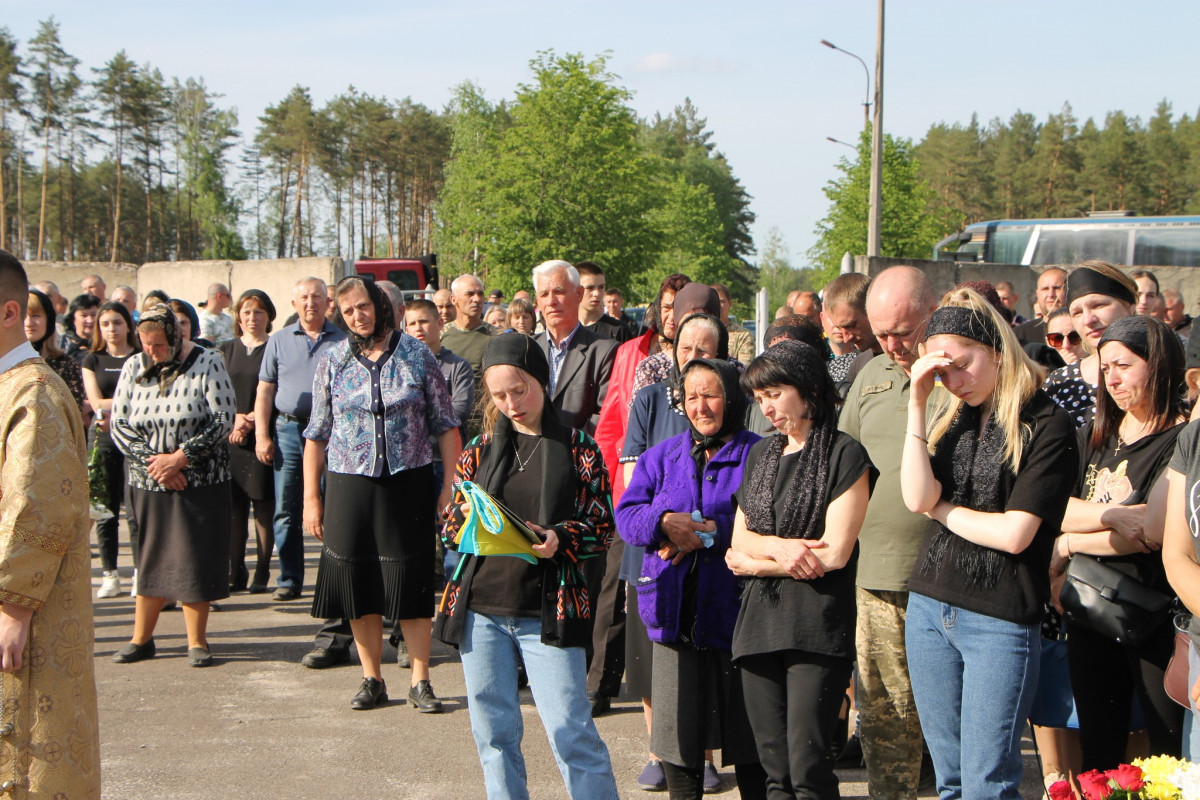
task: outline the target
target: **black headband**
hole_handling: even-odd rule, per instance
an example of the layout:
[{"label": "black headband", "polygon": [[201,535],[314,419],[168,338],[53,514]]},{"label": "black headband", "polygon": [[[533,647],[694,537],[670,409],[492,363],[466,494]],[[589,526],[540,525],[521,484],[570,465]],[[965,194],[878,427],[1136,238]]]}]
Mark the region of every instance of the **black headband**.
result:
[{"label": "black headband", "polygon": [[946,334],[960,335],[986,345],[995,350],[1001,350],[1001,336],[991,319],[969,308],[954,306],[943,306],[934,312],[927,327],[925,341],[935,335]]},{"label": "black headband", "polygon": [[1125,317],[1117,320],[1108,325],[1098,344],[1097,349],[1110,342],[1117,342],[1123,344],[1144,360],[1148,359],[1149,352],[1148,339],[1149,317],[1137,315]]},{"label": "black headband", "polygon": [[1088,267],[1079,267],[1070,273],[1066,281],[1065,300],[1067,307],[1075,300],[1089,294],[1099,294],[1115,298],[1131,304],[1136,303],[1137,298],[1124,284],[1102,273]]}]

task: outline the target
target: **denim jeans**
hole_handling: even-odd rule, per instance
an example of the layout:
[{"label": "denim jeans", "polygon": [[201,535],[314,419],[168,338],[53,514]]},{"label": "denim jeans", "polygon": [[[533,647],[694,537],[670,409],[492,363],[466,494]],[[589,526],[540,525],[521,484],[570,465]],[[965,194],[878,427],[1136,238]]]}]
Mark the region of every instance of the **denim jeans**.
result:
[{"label": "denim jeans", "polygon": [[523,658],[534,699],[559,769],[570,797],[576,800],[616,800],[618,793],[608,751],[595,727],[586,693],[585,654],[583,648],[559,648],[541,643],[541,624],[538,618],[485,615],[468,611],[460,645],[472,730],[482,765],[488,799],[522,800],[528,797],[525,762],[520,748],[524,730],[517,684],[518,654]]},{"label": "denim jeans", "polygon": [[1182,758],[1194,763],[1200,759],[1200,725],[1197,720],[1197,716],[1200,712],[1195,701],[1190,699],[1190,692],[1200,674],[1200,656],[1197,652],[1193,642],[1188,649],[1188,686],[1190,710],[1184,714],[1184,719],[1182,729]]},{"label": "denim jeans", "polygon": [[279,587],[288,587],[302,590],[304,581],[304,547],[302,523],[303,507],[303,458],[304,442],[300,423],[277,418],[275,425],[274,485],[275,491],[274,535],[280,566],[277,583]]},{"label": "denim jeans", "polygon": [[922,729],[934,763],[940,800],[986,797],[1019,800],[1022,769],[1020,738],[1033,701],[1040,664],[1040,634],[1038,624],[1022,625],[960,608],[914,592],[909,595],[906,623],[906,646],[911,680]]}]

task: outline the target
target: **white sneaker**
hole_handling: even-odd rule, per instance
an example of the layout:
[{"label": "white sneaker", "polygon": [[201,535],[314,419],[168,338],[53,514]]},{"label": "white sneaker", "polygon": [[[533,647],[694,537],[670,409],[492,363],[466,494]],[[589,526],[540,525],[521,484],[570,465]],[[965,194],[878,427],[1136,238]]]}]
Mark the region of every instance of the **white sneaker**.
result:
[{"label": "white sneaker", "polygon": [[122,593],[118,571],[104,571],[101,586],[97,593],[97,598],[110,598],[118,596]]}]

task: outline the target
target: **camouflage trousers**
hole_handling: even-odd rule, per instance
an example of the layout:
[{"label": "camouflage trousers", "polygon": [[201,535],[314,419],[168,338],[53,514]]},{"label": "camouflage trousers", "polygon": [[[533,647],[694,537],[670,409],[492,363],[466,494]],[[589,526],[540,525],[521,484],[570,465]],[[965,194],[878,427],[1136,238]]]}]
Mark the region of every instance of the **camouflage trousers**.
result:
[{"label": "camouflage trousers", "polygon": [[861,739],[866,765],[869,795],[874,800],[914,800],[917,796],[923,748],[923,743],[917,710],[910,682],[905,647],[905,621],[908,591],[866,590],[860,587],[856,589],[857,607],[857,629],[856,636],[858,679],[857,702]]}]

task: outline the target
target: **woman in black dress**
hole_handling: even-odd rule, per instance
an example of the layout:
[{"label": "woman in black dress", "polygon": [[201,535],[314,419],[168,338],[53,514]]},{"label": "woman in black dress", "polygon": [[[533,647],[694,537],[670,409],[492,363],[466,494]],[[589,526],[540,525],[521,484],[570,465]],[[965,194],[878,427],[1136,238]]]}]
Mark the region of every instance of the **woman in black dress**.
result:
[{"label": "woman in black dress", "polygon": [[[254,410],[260,368],[276,311],[271,299],[262,291],[254,289],[242,293],[234,307],[234,338],[221,344],[218,348],[224,357],[237,400],[234,428],[229,437],[229,457],[232,482],[232,519],[230,549],[230,591],[248,590],[253,594],[265,593],[268,587],[270,563],[273,547],[274,485],[272,467],[261,463],[255,455]],[[256,567],[251,581],[246,563],[246,552],[251,508],[253,513],[257,545]]]},{"label": "woman in black dress", "polygon": [[838,781],[830,754],[834,730],[855,659],[855,573],[858,553],[857,540],[869,498],[872,467],[864,447],[836,428],[838,395],[820,354],[807,344],[786,340],[771,347],[751,363],[740,381],[778,431],[750,449],[742,482],[735,495],[737,506],[731,548],[725,557],[732,571],[747,578],[733,638],[733,658],[741,672],[744,697],[762,766],[767,774],[767,798],[838,798]]},{"label": "woman in black dress", "polygon": [[[124,363],[138,348],[132,317],[124,305],[109,301],[100,307],[94,330],[91,348],[82,361],[82,378],[90,405],[95,414],[95,447],[104,465],[102,492],[106,498],[105,505],[112,516],[98,521],[96,526],[103,577],[97,598],[109,598],[122,594],[117,568],[118,542],[118,517],[126,489],[124,458],[110,436],[112,400]],[[135,542],[131,530],[131,546]]]}]

